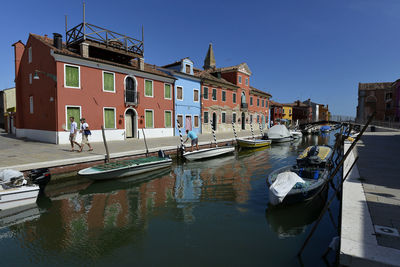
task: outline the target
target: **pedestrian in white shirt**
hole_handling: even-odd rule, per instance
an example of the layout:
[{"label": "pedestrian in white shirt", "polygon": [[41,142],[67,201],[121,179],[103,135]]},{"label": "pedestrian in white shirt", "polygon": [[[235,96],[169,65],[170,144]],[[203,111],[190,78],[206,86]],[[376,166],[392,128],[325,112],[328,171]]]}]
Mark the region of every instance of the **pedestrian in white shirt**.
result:
[{"label": "pedestrian in white shirt", "polygon": [[81,150],[81,148],[80,144],[76,142],[76,136],[78,131],[77,128],[77,124],[74,120],[74,117],[72,116],[69,118],[71,123],[70,126],[70,133],[69,138],[71,146],[71,150],[69,151],[73,152],[74,150],[74,144],[76,144]]},{"label": "pedestrian in white shirt", "polygon": [[93,151],[93,149],[90,144],[88,138],[89,135],[91,135],[91,131],[90,131],[88,123],[87,124],[85,118],[82,118],[80,119],[81,123],[81,128],[80,133],[82,133],[82,141],[81,146],[79,152],[82,152],[84,146],[86,143],[89,147],[89,151]]}]

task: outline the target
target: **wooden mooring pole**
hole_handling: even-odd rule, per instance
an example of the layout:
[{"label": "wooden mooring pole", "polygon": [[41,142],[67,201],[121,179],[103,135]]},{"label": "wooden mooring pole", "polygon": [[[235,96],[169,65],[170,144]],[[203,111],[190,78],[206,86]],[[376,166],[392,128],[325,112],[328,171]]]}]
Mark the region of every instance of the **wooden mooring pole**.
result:
[{"label": "wooden mooring pole", "polygon": [[143,138],[144,136],[144,141],[146,149],[146,157],[150,156],[149,155],[149,152],[146,139],[144,130],[142,127]]},{"label": "wooden mooring pole", "polygon": [[105,134],[104,126],[103,125],[101,126],[102,132],[103,142],[105,147],[106,153],[106,162],[110,162],[110,156],[107,143],[106,139]]}]

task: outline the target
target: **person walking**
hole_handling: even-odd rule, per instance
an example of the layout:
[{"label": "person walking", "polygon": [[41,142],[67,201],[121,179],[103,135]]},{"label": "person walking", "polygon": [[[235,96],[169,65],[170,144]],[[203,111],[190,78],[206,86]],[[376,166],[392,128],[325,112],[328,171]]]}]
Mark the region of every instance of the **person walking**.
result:
[{"label": "person walking", "polygon": [[73,152],[74,150],[74,144],[75,144],[81,149],[80,143],[76,142],[76,136],[78,131],[77,127],[78,127],[76,122],[74,121],[74,117],[72,116],[69,118],[71,123],[70,126],[70,133],[69,138],[71,146],[71,150],[69,151]]},{"label": "person walking", "polygon": [[82,133],[82,141],[81,146],[79,152],[82,152],[84,145],[87,144],[89,148],[89,151],[93,151],[93,149],[90,144],[88,138],[89,135],[91,135],[91,131],[90,131],[88,123],[87,124],[85,118],[81,118],[80,120],[81,124],[81,128],[80,133]]},{"label": "person walking", "polygon": [[185,143],[187,142],[190,137],[191,141],[191,153],[193,150],[193,146],[196,145],[196,149],[199,150],[198,141],[198,137],[195,132],[191,131],[190,132],[187,128],[187,131],[186,129],[187,137],[185,141]]}]

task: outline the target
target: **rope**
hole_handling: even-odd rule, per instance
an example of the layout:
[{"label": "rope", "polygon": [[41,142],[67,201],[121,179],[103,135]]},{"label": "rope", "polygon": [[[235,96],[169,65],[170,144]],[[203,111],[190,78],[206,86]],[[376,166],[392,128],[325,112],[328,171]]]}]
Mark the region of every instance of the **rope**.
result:
[{"label": "rope", "polygon": [[234,123],[232,120],[232,126],[234,134],[235,140],[237,139],[237,136]]},{"label": "rope", "polygon": [[185,147],[183,142],[183,138],[181,128],[179,121],[180,120],[177,120],[177,124],[180,138],[181,147],[184,151]]},{"label": "rope", "polygon": [[212,132],[214,141],[216,145],[216,147],[218,147],[215,133],[213,125],[213,121],[211,120],[210,120]]}]

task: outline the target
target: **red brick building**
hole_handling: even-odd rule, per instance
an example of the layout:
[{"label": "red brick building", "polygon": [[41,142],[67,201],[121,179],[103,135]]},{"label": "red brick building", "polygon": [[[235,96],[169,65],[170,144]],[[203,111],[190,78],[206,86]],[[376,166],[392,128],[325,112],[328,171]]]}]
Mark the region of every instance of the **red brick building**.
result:
[{"label": "red brick building", "polygon": [[270,105],[271,123],[272,125],[279,124],[283,117],[283,104],[274,101],[270,101]]},{"label": "red brick building", "polygon": [[[63,130],[69,127],[68,117],[73,115],[78,123],[80,117],[85,117],[92,132],[91,141],[102,141],[101,128],[102,124],[106,129],[106,136],[108,140],[123,140],[130,137],[137,138],[142,135],[141,129],[144,128],[147,137],[172,136],[174,127],[173,117],[173,94],[174,78],[158,70],[154,66],[144,63],[142,49],[143,43],[134,44],[125,46],[123,41],[99,40],[92,39],[88,36],[82,38],[74,37],[73,28],[67,37],[67,43],[62,43],[60,35],[56,34],[54,39],[36,35],[30,34],[26,45],[19,41],[14,44],[15,50],[15,66],[17,106],[18,110],[16,128],[17,137],[26,137],[32,139],[59,144],[68,143],[69,132]],[[132,40],[125,36],[125,44]]]}]

